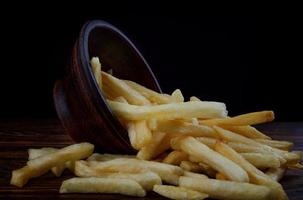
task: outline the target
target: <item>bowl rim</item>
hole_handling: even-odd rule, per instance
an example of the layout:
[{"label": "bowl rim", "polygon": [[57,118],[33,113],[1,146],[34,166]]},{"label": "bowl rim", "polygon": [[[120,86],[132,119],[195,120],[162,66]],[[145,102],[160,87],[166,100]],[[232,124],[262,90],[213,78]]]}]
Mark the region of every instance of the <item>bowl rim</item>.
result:
[{"label": "bowl rim", "polygon": [[126,35],[125,35],[117,28],[111,24],[105,21],[101,20],[92,20],[86,22],[83,26],[80,33],[78,41],[78,53],[80,60],[83,72],[84,78],[89,86],[89,90],[94,91],[98,91],[94,94],[91,94],[96,101],[96,103],[101,106],[96,106],[97,112],[102,115],[102,119],[110,126],[116,136],[132,149],[133,149],[130,145],[127,130],[122,125],[110,108],[109,104],[107,102],[105,97],[102,93],[93,74],[90,63],[89,48],[88,43],[90,34],[94,29],[99,28],[106,29],[108,30],[123,40],[142,61],[150,74],[156,88],[161,94],[162,92],[160,86],[155,76],[150,67],[142,55],[139,51]]}]

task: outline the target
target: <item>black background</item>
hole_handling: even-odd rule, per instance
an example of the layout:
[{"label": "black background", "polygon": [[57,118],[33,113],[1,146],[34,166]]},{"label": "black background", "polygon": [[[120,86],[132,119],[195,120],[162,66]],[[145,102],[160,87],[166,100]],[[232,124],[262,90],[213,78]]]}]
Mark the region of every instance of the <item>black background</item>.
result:
[{"label": "black background", "polygon": [[50,12],[39,11],[17,12],[2,18],[2,52],[3,50],[0,73],[0,118],[13,118],[56,117],[52,97],[52,88],[56,80],[64,76],[64,70],[69,60],[71,49],[83,24],[89,19],[103,19],[115,25],[128,35],[145,57],[157,77],[164,92],[170,93],[176,88],[180,88],[187,99],[192,95],[197,96],[204,100],[212,100],[226,102],[230,115],[273,108],[279,121],[298,121],[303,120],[302,91],[302,77],[299,69],[302,65],[297,48],[301,45],[297,37],[302,33],[296,23],[299,19],[285,16],[269,16],[263,17],[255,15],[243,16],[203,15],[198,12],[167,14],[153,10],[152,14],[128,12],[121,13],[109,11],[105,12],[103,8],[96,12],[79,12],[73,11],[57,13],[55,9]]}]

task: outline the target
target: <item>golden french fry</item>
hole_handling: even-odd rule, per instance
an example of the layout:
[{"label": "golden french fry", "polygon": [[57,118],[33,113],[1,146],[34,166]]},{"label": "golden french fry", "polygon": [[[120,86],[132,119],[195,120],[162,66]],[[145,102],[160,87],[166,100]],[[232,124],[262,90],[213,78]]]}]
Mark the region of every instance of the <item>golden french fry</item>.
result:
[{"label": "golden french fry", "polygon": [[73,178],[63,181],[63,182],[60,188],[60,193],[112,193],[128,195],[133,196],[144,197],[146,194],[145,190],[135,181],[130,179],[114,178],[103,178],[90,177],[86,178]]},{"label": "golden french fry", "polygon": [[271,139],[270,137],[257,130],[257,129],[251,126],[229,126],[225,125],[224,128],[231,131],[244,136],[249,138],[256,139]]},{"label": "golden french fry", "polygon": [[191,96],[190,99],[190,101],[201,101],[199,98],[195,96]]},{"label": "golden french fry", "polygon": [[185,170],[183,176],[187,177],[198,178],[209,178],[207,176],[203,174],[197,173],[186,171]]},{"label": "golden french fry", "polygon": [[170,139],[166,136],[168,136],[166,133],[162,132],[154,132],[151,140],[149,144],[148,144],[142,148],[140,150],[137,154],[137,158],[144,160],[150,160],[156,157],[165,151],[170,148]]},{"label": "golden french fry", "polygon": [[153,187],[153,191],[161,195],[170,199],[181,200],[202,200],[208,197],[208,195],[203,193],[192,190],[191,189],[174,186],[166,185],[156,185]]},{"label": "golden french fry", "polygon": [[145,120],[140,120],[142,121],[138,121],[134,122],[135,126],[135,133],[137,134],[136,137],[136,141],[135,143],[136,149],[140,149],[146,145],[151,142],[152,136],[152,134],[150,130],[147,126],[147,124]]},{"label": "golden french fry", "polygon": [[157,122],[157,126],[155,127],[155,131],[159,131],[164,132],[177,134],[182,135],[188,135],[196,137],[218,137],[218,135],[216,131],[211,128],[207,126],[201,125],[195,125],[191,123],[186,122],[179,120],[160,120]]},{"label": "golden french fry", "polygon": [[180,165],[181,168],[187,171],[198,173],[202,173],[204,172],[204,168],[198,164],[190,161],[182,161]]},{"label": "golden french fry", "polygon": [[257,112],[249,113],[232,117],[216,119],[200,120],[200,123],[205,125],[214,126],[214,125],[219,126],[229,125],[230,126],[242,126],[258,124],[268,122],[273,120],[274,119],[274,115],[273,111],[260,111],[262,112]]},{"label": "golden french fry", "polygon": [[130,104],[139,105],[150,105],[150,102],[142,95],[135,90],[130,87],[123,81],[108,74],[104,72],[101,72],[102,76],[103,86],[107,85],[117,96],[123,96]]},{"label": "golden french fry", "polygon": [[128,104],[107,100],[107,101],[110,106],[112,110],[117,116],[127,120],[146,120],[151,118],[160,119],[165,119],[188,118],[213,118],[226,117],[227,113],[226,109],[225,104],[217,102],[186,102],[166,104],[159,105],[145,106],[128,105]]},{"label": "golden french fry", "polygon": [[90,62],[94,76],[97,83],[100,89],[101,91],[102,89],[102,83],[101,68],[101,64],[98,57],[93,57]]},{"label": "golden french fry", "polygon": [[218,140],[213,138],[205,137],[196,137],[197,140],[202,143],[208,146],[209,148],[214,149],[214,147],[217,141],[220,141]]},{"label": "golden french fry", "polygon": [[303,169],[303,165],[300,163],[295,163],[297,164],[292,164],[287,166],[288,168],[295,169]]},{"label": "golden french fry", "polygon": [[213,169],[213,168],[206,164],[202,162],[199,161],[202,159],[196,158],[193,156],[189,156],[189,161],[193,162],[194,163],[198,163],[198,164],[200,167],[201,173],[203,173],[209,176],[210,177],[215,177],[216,172],[217,174],[216,170]]},{"label": "golden french fry", "polygon": [[11,184],[16,186],[21,187],[31,178],[39,176],[45,173],[52,168],[56,166],[64,165],[66,162],[71,161],[79,160],[87,157],[91,155],[93,151],[94,147],[92,144],[86,143],[81,143],[77,144],[74,144],[61,149],[56,152],[41,156],[27,162],[27,166],[12,172]]},{"label": "golden french fry", "polygon": [[159,175],[163,181],[167,182],[168,183],[176,185],[178,181],[179,176],[183,174],[183,170],[179,167],[176,166],[158,162],[141,160],[128,158],[118,158],[120,159],[109,160],[111,161],[99,162],[91,161],[89,162],[89,166],[100,172],[118,172],[135,173],[144,171],[149,170]]},{"label": "golden french fry", "polygon": [[279,149],[288,151],[289,150],[293,147],[293,143],[292,142],[284,141],[273,140],[263,139],[254,139],[258,142],[262,144],[263,144]]},{"label": "golden french fry", "polygon": [[224,175],[220,173],[216,173],[216,176],[215,174],[216,179],[221,180],[228,180]]},{"label": "golden french fry", "polygon": [[139,84],[132,81],[126,80],[124,80],[125,83],[133,89],[135,90],[148,99],[150,102],[160,104],[166,104],[172,102],[172,99],[170,95],[165,94],[161,94],[147,88]]},{"label": "golden french fry", "polygon": [[187,160],[188,159],[188,155],[185,153],[181,151],[173,151],[171,152],[164,158],[163,162],[169,164],[176,165],[180,165],[180,164],[183,160]]},{"label": "golden french fry", "polygon": [[171,94],[173,102],[177,102],[175,103],[180,102],[184,102],[184,98],[180,89],[176,89],[172,94],[172,96]]},{"label": "golden french fry", "polygon": [[271,168],[266,171],[266,175],[272,179],[273,180],[278,182],[279,181],[280,181],[284,174],[286,170],[286,168],[284,167],[280,167],[278,168]]},{"label": "golden french fry", "polygon": [[241,153],[241,154],[245,159],[256,167],[260,169],[273,168],[279,168],[280,166],[280,162],[278,158],[271,154],[252,153]]},{"label": "golden french fry", "polygon": [[135,156],[134,155],[116,154],[106,154],[94,153],[86,159],[88,160],[86,161],[106,161],[115,159],[120,158],[135,158]]},{"label": "golden french fry", "polygon": [[179,145],[182,150],[183,151],[188,154],[198,159],[199,159],[199,161],[204,163],[210,166],[214,169],[223,174],[230,180],[241,182],[248,182],[249,180],[247,173],[239,166],[235,163],[216,152],[211,149],[194,138],[192,137],[185,137],[178,141],[180,143]]},{"label": "golden french fry", "polygon": [[204,178],[198,178],[186,177],[182,176],[179,180],[179,185],[182,187],[188,188],[208,194],[212,198],[226,200],[224,199],[243,200],[270,200],[271,190],[265,186],[261,186],[248,183],[243,183],[228,181],[212,179]]}]

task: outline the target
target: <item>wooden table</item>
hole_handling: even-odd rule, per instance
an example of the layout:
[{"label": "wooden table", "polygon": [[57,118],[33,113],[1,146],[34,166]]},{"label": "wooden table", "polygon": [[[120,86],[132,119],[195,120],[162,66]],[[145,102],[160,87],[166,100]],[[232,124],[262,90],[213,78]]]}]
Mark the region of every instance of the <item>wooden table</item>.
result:
[{"label": "wooden table", "polygon": [[[120,195],[102,194],[66,194],[62,195],[57,192],[62,181],[72,176],[72,174],[66,170],[60,178],[54,177],[50,172],[38,178],[31,179],[25,187],[19,188],[9,185],[9,182],[12,170],[19,168],[25,165],[28,156],[26,150],[30,148],[53,147],[63,147],[72,143],[71,139],[65,133],[60,124],[57,120],[30,120],[1,120],[0,125],[0,199],[86,199],[134,199],[134,197],[129,197]],[[275,139],[289,140],[295,143],[295,150],[303,150],[303,123],[273,123],[259,127]],[[288,195],[291,200],[299,200],[303,199],[303,172],[298,170],[289,170],[281,182]],[[165,199],[156,194],[151,192],[147,197],[140,199]]]}]

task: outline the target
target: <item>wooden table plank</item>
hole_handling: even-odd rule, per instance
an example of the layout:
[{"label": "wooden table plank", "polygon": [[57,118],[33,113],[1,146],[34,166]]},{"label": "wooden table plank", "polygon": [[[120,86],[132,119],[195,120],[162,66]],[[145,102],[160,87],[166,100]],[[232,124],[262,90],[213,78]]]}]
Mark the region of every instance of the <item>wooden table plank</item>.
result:
[{"label": "wooden table plank", "polygon": [[[62,181],[74,175],[66,170],[61,177],[55,177],[50,172],[40,177],[32,179],[29,182],[24,188],[19,188],[9,185],[9,182],[12,170],[19,168],[25,165],[28,156],[27,151],[28,148],[54,147],[63,147],[72,143],[72,141],[62,128],[57,120],[16,120],[12,121],[8,120],[0,122],[0,199],[51,199],[49,198],[58,199],[122,199],[129,200],[135,198],[120,195],[104,194],[66,194],[62,195],[57,192]],[[303,150],[303,123],[274,123],[265,125],[258,127],[275,139],[289,140],[295,143],[295,150]],[[298,170],[289,170],[281,182],[288,195],[291,200],[299,200],[303,199],[303,172]],[[146,197],[141,199],[166,199],[152,192]]]}]

